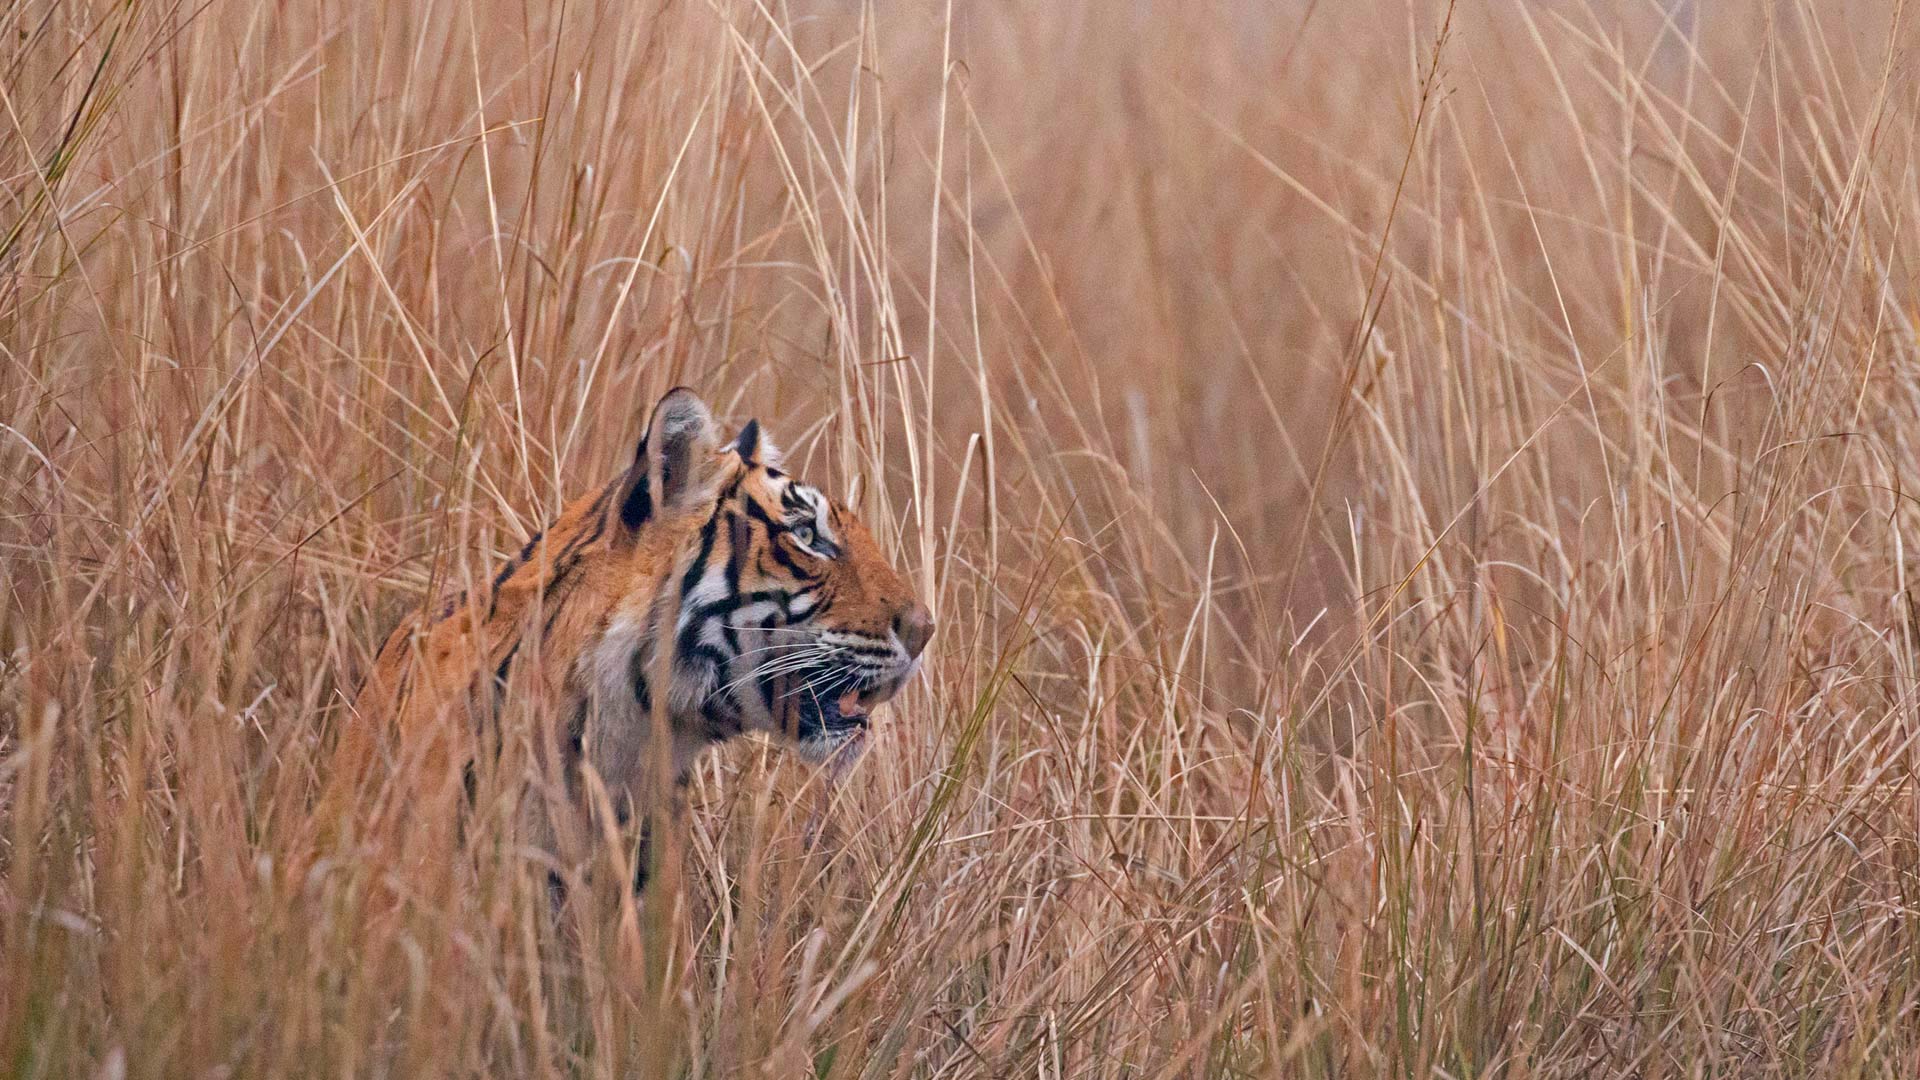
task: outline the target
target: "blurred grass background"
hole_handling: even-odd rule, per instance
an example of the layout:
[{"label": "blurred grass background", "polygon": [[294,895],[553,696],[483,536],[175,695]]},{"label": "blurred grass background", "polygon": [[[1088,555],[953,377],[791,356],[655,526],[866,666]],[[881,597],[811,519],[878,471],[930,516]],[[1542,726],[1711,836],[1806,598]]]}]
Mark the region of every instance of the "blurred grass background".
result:
[{"label": "blurred grass background", "polygon": [[[1915,622],[1907,553],[1920,395],[1913,210],[1920,209],[1913,12],[1863,0],[802,4],[714,0],[245,4],[14,0],[0,56],[0,1066],[9,1076],[1913,1076],[1920,1062]],[[656,395],[687,382],[733,423],[761,416],[802,474],[859,502],[942,623],[922,679],[884,715],[873,751],[837,786],[757,742],[715,756],[696,781],[682,896],[636,907],[598,874],[594,902],[549,915],[544,865],[503,811],[478,814],[436,873],[313,842],[312,814],[344,703],[385,631],[452,562],[478,574],[624,460]]]}]

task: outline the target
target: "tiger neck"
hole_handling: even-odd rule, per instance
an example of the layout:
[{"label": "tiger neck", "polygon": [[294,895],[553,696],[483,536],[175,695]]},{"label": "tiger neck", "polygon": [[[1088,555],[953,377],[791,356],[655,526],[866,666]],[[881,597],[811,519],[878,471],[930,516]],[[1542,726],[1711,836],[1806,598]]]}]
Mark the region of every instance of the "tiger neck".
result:
[{"label": "tiger neck", "polygon": [[607,557],[627,560],[628,575],[647,578],[648,587],[620,592],[601,608],[594,622],[593,642],[576,673],[584,691],[582,754],[610,783],[640,790],[657,767],[652,757],[660,720],[655,709],[664,709],[669,738],[667,773],[677,784],[685,781],[701,753],[715,743],[702,720],[703,702],[712,687],[688,683],[684,668],[669,675],[658,657],[658,644],[678,631],[681,580],[698,558],[699,525],[686,521],[657,524],[638,537],[632,550],[607,553]]}]

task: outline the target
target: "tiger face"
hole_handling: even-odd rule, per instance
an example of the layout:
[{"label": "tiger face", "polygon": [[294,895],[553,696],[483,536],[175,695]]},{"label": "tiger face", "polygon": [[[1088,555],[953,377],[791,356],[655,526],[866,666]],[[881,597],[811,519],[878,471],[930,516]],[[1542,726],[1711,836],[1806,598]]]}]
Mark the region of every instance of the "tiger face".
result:
[{"label": "tiger face", "polygon": [[689,391],[675,390],[658,405],[629,471],[580,514],[597,539],[579,550],[599,566],[593,575],[615,586],[604,614],[589,624],[592,644],[582,652],[576,683],[583,686],[581,751],[607,777],[636,777],[645,754],[664,648],[671,648],[670,686],[665,697],[673,734],[672,761],[681,777],[704,748],[750,731],[772,736],[812,761],[843,760],[863,747],[873,708],[890,699],[913,675],[934,628],[931,614],[888,563],[871,534],[850,509],[784,471],[779,453],[754,421],[723,443],[705,405]]},{"label": "tiger face", "polygon": [[754,421],[718,452],[712,511],[691,543],[692,557],[680,579],[679,613],[675,622],[676,696],[683,705],[695,705],[709,736],[717,740],[743,730],[762,732],[787,742],[805,758],[820,762],[863,746],[872,709],[894,696],[913,675],[934,628],[931,614],[887,561],[869,531],[852,510],[784,471],[778,453]]}]

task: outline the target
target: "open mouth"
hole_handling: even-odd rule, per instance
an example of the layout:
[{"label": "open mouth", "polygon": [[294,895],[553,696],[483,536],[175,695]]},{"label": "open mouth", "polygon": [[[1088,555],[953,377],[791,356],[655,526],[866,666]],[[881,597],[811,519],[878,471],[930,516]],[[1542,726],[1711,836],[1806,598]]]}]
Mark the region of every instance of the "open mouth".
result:
[{"label": "open mouth", "polygon": [[892,684],[873,687],[853,678],[824,679],[816,675],[810,679],[801,677],[787,697],[792,707],[790,718],[793,735],[803,742],[824,738],[836,741],[867,731],[872,710],[890,698],[895,688]]}]

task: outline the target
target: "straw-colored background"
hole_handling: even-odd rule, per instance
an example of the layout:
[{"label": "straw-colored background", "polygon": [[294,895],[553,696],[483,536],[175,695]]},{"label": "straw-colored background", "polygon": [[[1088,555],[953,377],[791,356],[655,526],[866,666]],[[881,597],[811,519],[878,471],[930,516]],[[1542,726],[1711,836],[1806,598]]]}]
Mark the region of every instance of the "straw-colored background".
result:
[{"label": "straw-colored background", "polygon": [[[1920,1064],[1916,657],[1908,530],[1916,518],[1916,15],[1892,3],[1433,2],[796,4],[711,1],[133,4],[27,0],[6,7],[0,85],[0,1071],[19,1077],[521,1076],[1912,1075]],[[438,566],[485,567],[624,460],[655,395],[684,381],[734,424],[759,415],[809,479],[852,492],[941,620],[924,677],[886,713],[872,753],[837,788],[757,742],[718,755],[696,783],[682,907],[625,902],[612,884],[553,920],[542,866],[501,811],[476,814],[438,874],[308,842],[344,693]]]}]

